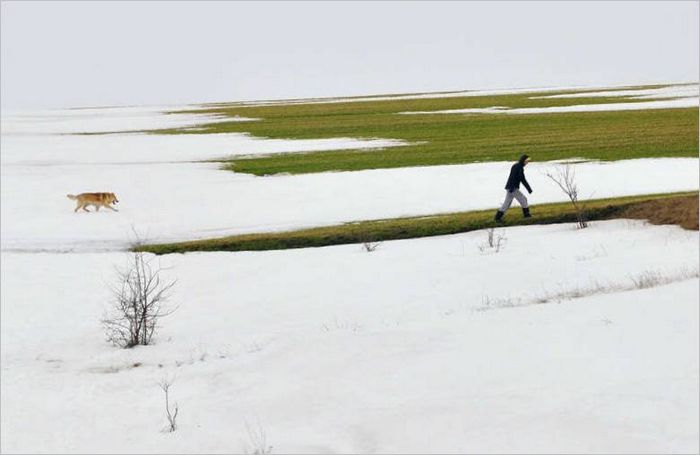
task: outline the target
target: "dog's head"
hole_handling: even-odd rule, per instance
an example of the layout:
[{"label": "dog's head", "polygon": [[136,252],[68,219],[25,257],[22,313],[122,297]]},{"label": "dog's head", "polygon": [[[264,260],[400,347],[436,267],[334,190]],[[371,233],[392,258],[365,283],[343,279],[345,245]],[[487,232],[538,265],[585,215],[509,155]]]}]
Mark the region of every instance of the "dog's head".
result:
[{"label": "dog's head", "polygon": [[114,193],[108,193],[108,200],[110,204],[115,204],[119,202],[119,201]]}]

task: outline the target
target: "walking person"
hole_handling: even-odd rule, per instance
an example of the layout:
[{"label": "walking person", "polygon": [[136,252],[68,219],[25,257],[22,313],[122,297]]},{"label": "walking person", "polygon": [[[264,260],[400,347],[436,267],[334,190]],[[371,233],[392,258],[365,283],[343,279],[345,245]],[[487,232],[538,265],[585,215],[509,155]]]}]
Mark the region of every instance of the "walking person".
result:
[{"label": "walking person", "polygon": [[530,159],[528,155],[523,154],[515,164],[511,168],[510,174],[505,187],[507,191],[505,199],[501,207],[497,212],[495,216],[495,221],[500,221],[512,203],[513,198],[517,199],[522,208],[524,218],[530,217],[529,206],[526,196],[519,190],[521,182],[530,194],[532,190],[524,175],[524,167],[529,163]]}]

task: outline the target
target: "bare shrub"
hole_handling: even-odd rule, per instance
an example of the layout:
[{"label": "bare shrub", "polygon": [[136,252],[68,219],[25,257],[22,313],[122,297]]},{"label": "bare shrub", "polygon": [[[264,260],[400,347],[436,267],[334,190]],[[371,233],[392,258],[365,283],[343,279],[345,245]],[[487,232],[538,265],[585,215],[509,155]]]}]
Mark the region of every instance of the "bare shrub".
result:
[{"label": "bare shrub", "polygon": [[248,447],[245,452],[251,455],[268,455],[272,453],[272,446],[268,444],[266,433],[259,422],[257,428],[253,428],[246,420],[246,428],[248,436]]},{"label": "bare shrub", "polygon": [[367,252],[371,252],[375,251],[382,242],[374,242],[366,241],[362,243],[364,248]]},{"label": "bare shrub", "polygon": [[369,229],[365,226],[360,225],[359,229],[358,238],[362,244],[363,248],[366,252],[372,252],[376,250],[382,242],[376,240],[376,236],[372,235]]},{"label": "bare shrub", "polygon": [[491,227],[492,228],[487,229],[487,239],[486,243],[479,244],[478,248],[480,252],[485,252],[488,248],[498,253],[505,243],[507,239],[503,233],[495,234],[495,228]]},{"label": "bare shrub", "polygon": [[203,362],[209,357],[209,353],[207,349],[204,345],[201,344],[190,350],[190,354],[189,363],[192,364],[196,362],[196,361]]},{"label": "bare shrub", "polygon": [[163,391],[165,396],[165,404],[166,416],[169,424],[167,428],[167,432],[174,432],[177,428],[177,424],[176,420],[179,412],[179,407],[176,402],[172,410],[169,401],[169,391],[172,384],[172,380],[170,381],[164,379],[158,384]]},{"label": "bare shrub", "polygon": [[574,208],[576,214],[578,227],[582,229],[587,227],[588,223],[586,217],[585,207],[579,200],[579,189],[575,177],[575,170],[569,163],[557,167],[555,172],[547,172],[544,174],[557,184],[560,188],[569,198]]},{"label": "bare shrub", "polygon": [[105,330],[108,341],[123,348],[129,348],[139,345],[149,345],[152,340],[160,319],[172,314],[176,309],[169,309],[164,306],[175,281],[162,283],[160,276],[161,268],[151,266],[151,260],[147,260],[144,252],[131,253],[129,265],[125,269],[117,270],[117,283],[112,287],[113,301],[113,306],[111,310],[101,321]]}]

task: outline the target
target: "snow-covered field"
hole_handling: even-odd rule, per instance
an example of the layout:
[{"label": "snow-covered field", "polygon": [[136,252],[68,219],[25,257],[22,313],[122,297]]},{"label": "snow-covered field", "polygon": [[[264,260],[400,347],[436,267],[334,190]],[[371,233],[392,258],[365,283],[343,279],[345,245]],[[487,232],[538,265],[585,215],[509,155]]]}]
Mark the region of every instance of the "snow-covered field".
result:
[{"label": "snow-covered field", "polygon": [[[698,233],[628,221],[612,221],[579,232],[570,225],[505,229],[506,247],[498,253],[480,252],[485,232],[385,243],[370,254],[357,245],[273,252],[170,255],[159,259],[167,277],[178,279],[172,302],[180,308],[165,320],[155,346],[122,351],[106,344],[98,321],[106,307],[115,266],[124,265],[124,253],[82,254],[2,254],[2,452],[253,453],[256,437],[249,436],[246,422],[258,435],[261,428],[275,453],[523,452],[690,453],[698,451],[698,279],[691,279],[651,289],[596,295],[559,303],[527,305],[538,298],[597,285],[632,285],[632,279],[652,270],[670,276],[697,271]],[[174,378],[172,397],[180,406],[179,428],[173,435],[160,432],[165,425],[163,397],[157,382]]]},{"label": "snow-covered field", "polygon": [[[80,251],[111,250],[125,247],[133,228],[152,241],[184,240],[248,232],[280,230],[352,221],[498,207],[504,195],[503,186],[511,163],[496,163],[286,176],[264,178],[218,170],[216,164],[172,163],[148,164],[120,164],[12,165],[3,163],[1,175],[1,197],[2,248],[6,250],[41,251]],[[583,197],[602,197],[698,189],[698,160],[674,158],[624,161],[607,163],[582,163],[575,166]],[[102,209],[99,213],[74,213],[75,202],[66,198],[66,194],[90,191],[113,191],[119,198],[119,214]],[[565,195],[543,175],[554,163],[532,163],[528,168],[528,178],[534,190],[530,200],[534,203],[565,201]],[[625,174],[646,177],[626,179]]]},{"label": "snow-covered field", "polygon": [[[37,125],[33,127],[34,134],[20,133],[12,127],[10,116],[1,136],[0,213],[2,249],[6,251],[96,251],[124,249],[134,228],[151,241],[183,240],[239,233],[289,229],[353,221],[497,207],[503,196],[503,184],[511,163],[485,163],[455,166],[438,166],[289,176],[259,177],[219,170],[218,164],[190,162],[229,155],[286,153],[320,150],[399,146],[402,142],[388,139],[362,140],[347,138],[306,140],[278,140],[257,138],[241,134],[185,135],[114,134],[106,135],[49,135]],[[698,189],[698,159],[672,158],[574,164],[584,198]],[[99,213],[73,213],[74,202],[66,198],[67,193],[114,191],[120,199],[118,214],[103,210]],[[538,162],[534,161],[528,168],[528,177],[535,191],[531,199],[533,203],[562,201],[566,198],[543,174],[556,164]],[[81,120],[70,117],[65,123],[69,131],[78,130]],[[161,124],[163,116],[154,114],[153,125]],[[122,126],[129,124],[128,118],[121,118]],[[622,175],[646,177],[626,179]]]},{"label": "snow-covered field", "polygon": [[[42,112],[53,119],[50,127],[26,120],[20,128],[3,120],[0,183],[1,232],[0,295],[1,378],[0,449],[3,453],[249,453],[272,445],[272,453],[558,452],[698,452],[698,329],[698,232],[625,220],[595,223],[584,231],[567,224],[500,229],[507,239],[500,253],[484,247],[486,232],[382,243],[372,254],[355,245],[285,251],[172,255],[156,258],[166,278],[178,279],[170,303],[179,309],[163,321],[155,345],[122,351],[107,344],[99,321],[109,304],[115,266],[124,265],[131,227],[154,241],[298,227],[364,219],[497,207],[509,162],[261,178],[219,170],[216,165],[187,162],[237,153],[270,153],[358,146],[354,139],[315,141],[270,141],[238,135],[160,137],[130,134],[102,136],[57,136],[62,121],[69,132],[83,121]],[[597,197],[698,189],[698,159],[660,159],[575,164],[583,196]],[[66,193],[113,190],[120,197],[120,212],[75,213]],[[535,162],[527,168],[535,203],[562,199],[542,173],[554,164]],[[166,434],[161,379],[174,379],[170,397],[179,404],[178,431]],[[135,108],[141,128],[160,127],[173,120]],[[635,280],[658,276],[670,284],[636,290]],[[107,125],[95,119],[93,130],[133,124],[127,114]],[[378,139],[367,147],[391,146]]]}]

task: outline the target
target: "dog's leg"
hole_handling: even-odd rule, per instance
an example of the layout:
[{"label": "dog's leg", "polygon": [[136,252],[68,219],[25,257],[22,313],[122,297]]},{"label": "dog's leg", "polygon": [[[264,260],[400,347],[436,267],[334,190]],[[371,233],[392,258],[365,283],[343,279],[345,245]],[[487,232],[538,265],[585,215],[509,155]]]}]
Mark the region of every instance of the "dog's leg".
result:
[{"label": "dog's leg", "polygon": [[95,205],[96,211],[97,212],[99,212],[100,205]]},{"label": "dog's leg", "polygon": [[82,209],[87,212],[91,212],[90,211],[86,209],[88,208],[86,208],[88,204],[84,204],[83,206],[82,204]]},{"label": "dog's leg", "polygon": [[118,210],[114,208],[110,205],[108,205],[104,206],[112,210],[113,211],[118,212]]}]

